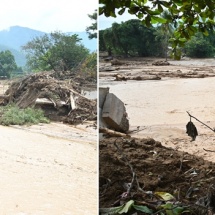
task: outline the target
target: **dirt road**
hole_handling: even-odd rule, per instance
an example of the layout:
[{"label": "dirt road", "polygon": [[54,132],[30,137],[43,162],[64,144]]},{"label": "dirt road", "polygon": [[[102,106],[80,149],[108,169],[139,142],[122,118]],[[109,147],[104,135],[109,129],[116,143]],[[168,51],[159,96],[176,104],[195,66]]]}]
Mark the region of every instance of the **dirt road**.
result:
[{"label": "dirt road", "polygon": [[18,127],[0,127],[0,214],[5,215],[71,215],[78,214],[89,215],[97,213],[97,162],[96,139],[96,130],[91,127],[87,128],[85,126],[73,127],[60,124],[51,124],[49,125],[43,125],[22,128]]}]

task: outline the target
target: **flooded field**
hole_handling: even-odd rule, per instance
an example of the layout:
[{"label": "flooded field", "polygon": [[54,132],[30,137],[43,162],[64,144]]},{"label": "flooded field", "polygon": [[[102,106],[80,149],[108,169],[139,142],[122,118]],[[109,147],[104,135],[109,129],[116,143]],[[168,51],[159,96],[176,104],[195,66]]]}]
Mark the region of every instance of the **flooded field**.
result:
[{"label": "flooded field", "polygon": [[[135,137],[150,137],[161,142],[163,145],[168,146],[197,155],[202,156],[206,159],[215,162],[215,159],[210,152],[206,152],[203,148],[215,150],[214,142],[215,136],[213,132],[202,125],[194,119],[192,119],[198,130],[199,134],[195,142],[190,142],[191,138],[186,135],[186,125],[190,118],[186,111],[211,127],[215,127],[215,99],[214,95],[215,89],[215,77],[195,78],[162,77],[161,74],[161,80],[129,81],[114,81],[112,74],[115,73],[126,73],[118,69],[117,71],[107,72],[100,72],[101,76],[100,81],[100,86],[105,87],[110,87],[110,91],[117,95],[125,104],[130,124],[130,130],[133,130],[140,126],[140,131],[131,135]],[[188,71],[200,71],[206,74],[212,74],[215,70],[215,59],[205,59],[197,60],[193,60],[177,61],[170,61],[170,66],[152,66],[150,61],[144,61],[144,65],[138,64],[135,69],[135,62],[131,68],[126,70],[132,74],[136,73],[137,69],[143,73],[146,71],[150,72],[169,71],[169,73],[175,73],[180,69],[181,73]]]}]

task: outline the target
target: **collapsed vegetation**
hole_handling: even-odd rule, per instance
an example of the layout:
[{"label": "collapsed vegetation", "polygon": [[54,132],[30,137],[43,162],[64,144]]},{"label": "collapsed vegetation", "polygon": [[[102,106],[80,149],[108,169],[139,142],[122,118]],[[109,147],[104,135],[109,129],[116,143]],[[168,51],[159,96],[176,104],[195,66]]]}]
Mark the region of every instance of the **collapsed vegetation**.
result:
[{"label": "collapsed vegetation", "polygon": [[44,116],[44,112],[42,110],[38,109],[31,108],[29,107],[25,109],[21,109],[15,105],[14,104],[10,104],[10,105],[0,107],[0,124],[7,126],[12,125],[20,125],[29,124],[27,125],[42,123],[48,123],[50,122],[49,119]]},{"label": "collapsed vegetation", "polygon": [[[87,120],[96,120],[96,100],[91,100],[82,96],[82,91],[88,87],[88,90],[96,90],[97,76],[97,52],[91,52],[81,43],[81,39],[75,34],[67,34],[59,32],[53,32],[51,33],[36,37],[23,46],[22,49],[26,54],[27,62],[25,70],[25,77],[13,81],[4,95],[1,95],[1,104],[7,107],[2,109],[3,113],[2,114],[1,124],[13,124],[34,123],[48,121],[43,119],[39,120],[30,120],[31,117],[27,117],[28,121],[24,116],[26,111],[33,111],[30,115],[34,115],[38,117],[38,109],[42,110],[41,115],[43,112],[45,117],[50,120],[60,121],[72,124],[82,123]],[[9,72],[7,75],[2,69],[7,67],[10,73],[14,62],[14,58],[11,53],[5,52],[6,56],[0,56],[1,65],[4,65],[0,69],[0,75],[5,75],[6,78],[11,77]],[[89,29],[88,33],[92,33],[95,29]],[[13,111],[17,113],[17,117],[16,118]],[[17,118],[22,115],[24,118]],[[30,71],[30,76],[28,71]]]},{"label": "collapsed vegetation", "polygon": [[43,110],[44,114],[47,118],[51,120],[60,121],[72,124],[81,123],[87,120],[96,120],[96,100],[92,100],[88,99],[81,95],[81,91],[82,87],[74,80],[59,80],[54,77],[56,73],[44,72],[42,73],[37,73],[16,81],[11,84],[5,94],[2,98],[2,104],[6,105],[11,104],[15,104],[19,108],[24,109],[29,108],[38,108]]}]

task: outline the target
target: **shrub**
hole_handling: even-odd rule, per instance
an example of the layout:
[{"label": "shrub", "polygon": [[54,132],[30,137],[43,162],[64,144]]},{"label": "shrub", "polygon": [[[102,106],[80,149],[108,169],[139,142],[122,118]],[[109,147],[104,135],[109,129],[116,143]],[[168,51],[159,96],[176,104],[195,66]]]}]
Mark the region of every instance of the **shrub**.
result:
[{"label": "shrub", "polygon": [[8,126],[9,125],[17,125],[32,124],[45,123],[49,123],[49,121],[44,115],[43,111],[38,109],[31,108],[21,109],[15,105],[8,105],[4,107],[1,107],[0,109],[0,113],[1,115],[0,120],[0,124]]},{"label": "shrub", "polygon": [[209,57],[213,57],[214,53],[214,49],[210,42],[205,39],[202,35],[198,34],[195,36],[189,41],[187,43],[185,46],[185,52],[188,57],[195,57],[200,58]]}]

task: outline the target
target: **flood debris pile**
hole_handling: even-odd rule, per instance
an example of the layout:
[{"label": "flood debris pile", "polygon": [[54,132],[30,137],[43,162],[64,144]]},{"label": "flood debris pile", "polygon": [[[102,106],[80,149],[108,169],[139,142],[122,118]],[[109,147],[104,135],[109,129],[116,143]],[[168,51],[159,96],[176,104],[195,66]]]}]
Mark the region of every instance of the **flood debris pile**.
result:
[{"label": "flood debris pile", "polygon": [[99,154],[99,201],[101,214],[118,214],[124,211],[124,214],[159,214],[170,215],[190,214],[194,215],[215,214],[215,165],[211,162],[206,161],[199,157],[183,152],[177,151],[171,148],[167,148],[161,145],[161,143],[151,139],[121,138],[113,138],[100,139]]},{"label": "flood debris pile", "polygon": [[146,74],[140,75],[133,75],[133,76],[130,74],[126,75],[118,74],[114,74],[113,77],[115,77],[115,81],[123,81],[134,80],[138,81],[149,80],[162,80],[160,79],[162,78],[157,75],[144,75]]},{"label": "flood debris pile", "polygon": [[80,94],[81,90],[79,86],[75,85],[72,81],[67,81],[59,80],[53,77],[52,73],[46,72],[29,75],[21,80],[17,80],[10,85],[4,96],[4,105],[11,103],[15,104],[20,108],[25,108],[30,107],[41,108],[44,112],[45,116],[52,120],[61,121],[73,124],[82,122],[85,120],[92,120],[96,118],[96,100],[90,100],[86,98]]},{"label": "flood debris pile", "polygon": [[171,64],[167,61],[161,61],[163,60],[159,61],[156,61],[152,63],[152,65],[159,66],[166,66]]}]

